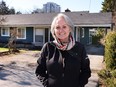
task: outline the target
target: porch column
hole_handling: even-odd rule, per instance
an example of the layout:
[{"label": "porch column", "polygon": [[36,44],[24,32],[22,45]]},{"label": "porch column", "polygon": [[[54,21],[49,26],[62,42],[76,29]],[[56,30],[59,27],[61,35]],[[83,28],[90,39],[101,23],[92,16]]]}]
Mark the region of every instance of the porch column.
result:
[{"label": "porch column", "polygon": [[45,42],[48,42],[48,38],[49,34],[48,36],[49,31],[48,28],[45,28]]}]

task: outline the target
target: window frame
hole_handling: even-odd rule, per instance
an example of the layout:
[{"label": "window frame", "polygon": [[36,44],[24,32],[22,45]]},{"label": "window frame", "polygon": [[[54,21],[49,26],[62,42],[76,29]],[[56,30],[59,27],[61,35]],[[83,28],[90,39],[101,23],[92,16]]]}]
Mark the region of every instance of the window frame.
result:
[{"label": "window frame", "polygon": [[86,29],[82,28],[82,37],[83,39],[85,35],[85,31],[84,30]]},{"label": "window frame", "polygon": [[[10,36],[10,28],[8,27],[1,27],[1,36],[6,36]],[[5,35],[3,33],[3,29],[7,29],[7,34]]]},{"label": "window frame", "polygon": [[[17,39],[26,39],[26,28],[25,27],[19,27],[19,28],[17,28]],[[18,37],[19,34],[18,31],[19,29],[21,29],[21,33],[22,33],[22,29],[24,29],[24,38],[20,38],[20,37]],[[22,34],[21,34],[22,35]]]}]

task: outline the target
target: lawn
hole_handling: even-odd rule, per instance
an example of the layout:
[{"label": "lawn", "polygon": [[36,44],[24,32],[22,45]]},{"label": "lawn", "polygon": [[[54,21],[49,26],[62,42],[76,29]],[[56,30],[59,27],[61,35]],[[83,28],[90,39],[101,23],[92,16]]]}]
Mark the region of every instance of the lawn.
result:
[{"label": "lawn", "polygon": [[[0,52],[8,51],[10,49],[6,48],[0,47]],[[29,49],[20,49],[19,48],[20,52],[24,52],[28,50]],[[36,52],[37,51],[37,52],[40,51],[40,50],[31,50]]]},{"label": "lawn", "polygon": [[0,52],[8,51],[9,49],[8,48],[4,48],[0,47]]}]

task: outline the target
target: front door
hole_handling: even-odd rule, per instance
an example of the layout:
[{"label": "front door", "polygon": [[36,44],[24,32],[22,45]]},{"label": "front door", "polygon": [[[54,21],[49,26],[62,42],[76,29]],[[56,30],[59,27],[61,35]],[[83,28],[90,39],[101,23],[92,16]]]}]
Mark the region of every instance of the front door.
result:
[{"label": "front door", "polygon": [[39,28],[35,29],[35,46],[43,46],[43,45],[45,41],[44,39],[45,35],[45,30],[43,29],[37,29]]}]

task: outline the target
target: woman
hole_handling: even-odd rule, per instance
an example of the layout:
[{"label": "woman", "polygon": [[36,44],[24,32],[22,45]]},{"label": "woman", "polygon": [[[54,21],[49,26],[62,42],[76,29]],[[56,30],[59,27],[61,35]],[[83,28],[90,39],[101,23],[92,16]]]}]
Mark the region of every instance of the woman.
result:
[{"label": "woman", "polygon": [[45,44],[42,49],[41,52],[40,56],[37,62],[38,64],[37,68],[36,69],[36,75],[40,80],[43,83],[44,87],[84,87],[85,83],[86,85],[88,81],[88,79],[91,75],[90,64],[89,60],[84,47],[81,43],[77,42],[75,42],[73,35],[74,26],[72,22],[69,18],[69,17],[61,13],[59,13],[54,19],[51,25],[51,32],[54,39],[54,41],[45,43]]}]

